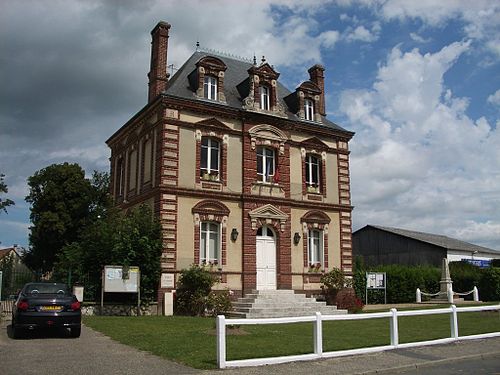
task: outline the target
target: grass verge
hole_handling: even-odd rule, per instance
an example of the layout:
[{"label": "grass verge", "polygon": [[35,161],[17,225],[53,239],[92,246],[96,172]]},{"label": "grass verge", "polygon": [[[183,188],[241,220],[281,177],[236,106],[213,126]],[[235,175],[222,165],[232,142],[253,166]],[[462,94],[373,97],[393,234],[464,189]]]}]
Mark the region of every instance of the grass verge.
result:
[{"label": "grass verge", "polygon": [[[183,317],[104,317],[92,316],[83,318],[86,325],[122,343],[189,366],[201,369],[216,369],[216,351],[215,318]],[[227,360],[313,353],[313,323],[295,323],[297,324],[241,326],[235,330],[228,329],[227,342]],[[325,352],[330,351],[385,345],[390,343],[388,317],[367,320],[323,322],[323,346]],[[400,343],[415,342],[450,337],[450,319],[448,314],[407,317],[398,318]],[[460,336],[500,331],[500,312],[473,312],[458,314]]]}]

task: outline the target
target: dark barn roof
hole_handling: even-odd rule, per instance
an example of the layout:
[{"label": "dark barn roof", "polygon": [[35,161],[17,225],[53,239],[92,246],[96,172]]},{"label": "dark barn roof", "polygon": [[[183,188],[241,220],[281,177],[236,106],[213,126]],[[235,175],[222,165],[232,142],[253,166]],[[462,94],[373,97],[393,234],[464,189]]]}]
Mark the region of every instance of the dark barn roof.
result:
[{"label": "dark barn roof", "polygon": [[413,231],[397,228],[387,227],[372,225],[367,225],[367,226],[355,232],[361,231],[365,228],[370,227],[405,237],[437,246],[447,250],[452,250],[472,252],[474,251],[483,252],[496,253],[500,254],[500,251],[476,245],[442,235]]}]

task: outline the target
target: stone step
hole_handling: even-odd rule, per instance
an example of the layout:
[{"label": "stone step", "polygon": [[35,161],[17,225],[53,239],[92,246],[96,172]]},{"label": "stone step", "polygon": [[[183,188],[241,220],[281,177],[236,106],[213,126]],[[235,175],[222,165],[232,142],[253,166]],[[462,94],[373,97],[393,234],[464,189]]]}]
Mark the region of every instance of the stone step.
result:
[{"label": "stone step", "polygon": [[252,307],[259,308],[271,308],[276,306],[285,308],[302,307],[327,307],[326,302],[303,301],[301,302],[280,302],[276,303],[272,302],[267,302],[257,300],[253,303],[245,302],[234,302],[232,307],[236,309],[243,308],[248,308]]},{"label": "stone step", "polygon": [[292,290],[273,290],[254,291],[233,303],[234,312],[230,316],[238,317],[255,318],[278,317],[303,316],[309,316],[313,315],[317,312],[327,315],[340,314],[346,314],[347,310],[339,310],[334,306],[327,306],[325,301],[318,301],[314,298],[310,298],[303,294],[297,294]]}]

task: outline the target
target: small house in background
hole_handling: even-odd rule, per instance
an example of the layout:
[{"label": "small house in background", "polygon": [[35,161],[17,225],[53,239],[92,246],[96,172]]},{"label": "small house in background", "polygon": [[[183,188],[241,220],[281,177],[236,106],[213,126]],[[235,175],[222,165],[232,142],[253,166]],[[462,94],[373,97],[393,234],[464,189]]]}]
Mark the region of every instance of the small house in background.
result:
[{"label": "small house in background", "polygon": [[19,247],[14,246],[9,248],[0,249],[0,271],[2,271],[2,282],[1,289],[2,287],[1,299],[7,299],[12,294],[22,287],[26,282],[33,281],[34,273],[22,262],[22,258],[19,252]]},{"label": "small house in background", "polygon": [[396,228],[368,225],[353,233],[353,256],[362,256],[366,265],[382,265],[391,264],[414,265],[429,265],[440,266],[443,258],[447,258],[449,262],[456,261],[466,261],[481,267],[487,267],[492,259],[500,259],[500,251],[479,246],[445,236]]}]

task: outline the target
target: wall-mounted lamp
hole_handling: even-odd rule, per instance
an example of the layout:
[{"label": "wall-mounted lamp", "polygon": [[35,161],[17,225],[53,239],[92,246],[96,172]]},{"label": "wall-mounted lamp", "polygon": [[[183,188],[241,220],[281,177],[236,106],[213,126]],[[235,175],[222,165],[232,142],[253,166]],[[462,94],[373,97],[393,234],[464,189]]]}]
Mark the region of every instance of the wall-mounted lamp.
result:
[{"label": "wall-mounted lamp", "polygon": [[301,238],[300,234],[297,232],[295,232],[293,239],[295,245],[297,245],[299,242]]},{"label": "wall-mounted lamp", "polygon": [[236,241],[239,233],[238,232],[236,228],[233,228],[231,232],[231,239],[234,243]]}]

